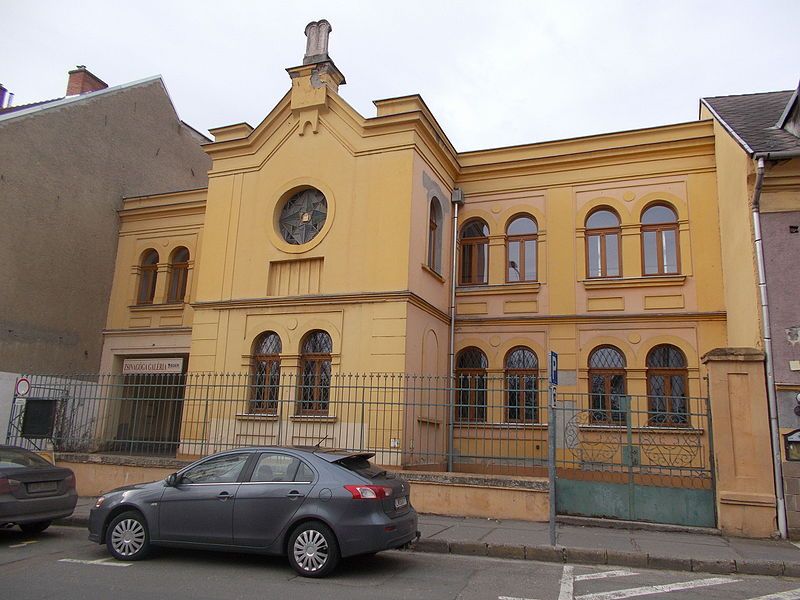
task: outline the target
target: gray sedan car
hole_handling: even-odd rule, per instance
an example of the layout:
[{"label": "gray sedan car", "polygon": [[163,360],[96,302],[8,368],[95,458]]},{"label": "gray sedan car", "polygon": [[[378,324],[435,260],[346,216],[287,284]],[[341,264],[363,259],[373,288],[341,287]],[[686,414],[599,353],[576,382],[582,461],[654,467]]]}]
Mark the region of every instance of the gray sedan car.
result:
[{"label": "gray sedan car", "polygon": [[374,454],[299,448],[264,447],[239,449],[206,457],[169,476],[165,480],[117,489],[100,497],[90,514],[89,539],[106,546],[113,557],[127,561],[145,558],[151,545],[230,550],[287,556],[292,567],[302,576],[323,577],[334,569],[341,558],[402,547],[418,537],[417,515],[409,500],[409,483],[369,463]]}]

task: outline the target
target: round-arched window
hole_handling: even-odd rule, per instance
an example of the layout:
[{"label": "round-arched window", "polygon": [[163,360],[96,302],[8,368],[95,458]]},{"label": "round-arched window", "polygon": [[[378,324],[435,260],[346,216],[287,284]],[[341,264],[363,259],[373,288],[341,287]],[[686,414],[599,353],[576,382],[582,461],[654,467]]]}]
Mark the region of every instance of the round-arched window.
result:
[{"label": "round-arched window", "polygon": [[284,240],[290,244],[300,245],[310,242],[320,233],[326,221],[328,208],[325,196],[318,190],[314,188],[308,188],[291,196],[282,208],[279,219],[279,229]]}]

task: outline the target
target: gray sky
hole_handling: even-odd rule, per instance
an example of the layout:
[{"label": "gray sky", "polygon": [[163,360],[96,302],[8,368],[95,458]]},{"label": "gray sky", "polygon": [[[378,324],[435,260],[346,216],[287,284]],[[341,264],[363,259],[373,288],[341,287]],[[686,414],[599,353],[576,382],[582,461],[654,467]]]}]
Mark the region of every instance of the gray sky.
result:
[{"label": "gray sky", "polygon": [[3,50],[0,54],[0,81],[15,95],[15,105],[64,95],[68,70],[81,63],[111,86],[161,73],[181,118],[199,130],[245,121],[256,126],[290,86],[286,68],[300,64],[305,49],[304,24],[324,17],[331,22],[330,55],[349,82],[339,93],[364,116],[375,116],[371,100],[420,93],[459,152],[644,127],[697,119],[699,97],[796,88],[800,74],[799,0],[719,1],[492,1],[316,2],[226,1],[38,1],[0,0],[0,20],[3,24]]}]

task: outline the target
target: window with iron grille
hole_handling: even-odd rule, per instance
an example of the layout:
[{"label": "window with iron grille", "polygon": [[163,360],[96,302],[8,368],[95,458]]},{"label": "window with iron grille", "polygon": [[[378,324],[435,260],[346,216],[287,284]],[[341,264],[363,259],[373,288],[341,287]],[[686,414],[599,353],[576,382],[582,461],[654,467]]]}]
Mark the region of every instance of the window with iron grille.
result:
[{"label": "window with iron grille", "polygon": [[469,347],[460,351],[456,359],[456,368],[455,373],[457,390],[456,419],[465,422],[485,422],[487,406],[487,375],[488,361],[485,355],[479,348]]},{"label": "window with iron grille", "polygon": [[185,299],[188,275],[189,250],[184,247],[178,247],[173,251],[170,262],[170,272],[168,288],[168,303],[183,303]]},{"label": "window with iron grille", "polygon": [[511,220],[507,226],[506,234],[507,271],[506,282],[537,281],[537,248],[538,230],[536,222],[533,218],[527,215],[520,215]]},{"label": "window with iron grille", "polygon": [[649,424],[656,426],[679,426],[683,427],[689,425],[688,388],[688,375],[686,358],[682,351],[677,347],[665,344],[654,347],[647,355],[647,372]]},{"label": "window with iron grille", "polygon": [[619,217],[609,209],[599,209],[590,214],[586,221],[585,237],[586,241],[586,272],[588,278],[605,278],[621,276],[620,258],[621,254],[621,233]]},{"label": "window with iron grille", "polygon": [[137,297],[137,304],[141,305],[152,304],[154,300],[158,270],[159,254],[153,249],[149,249],[144,252],[140,263],[140,270],[139,283]]},{"label": "window with iron grille", "polygon": [[624,403],[626,392],[626,362],[623,353],[617,348],[613,346],[600,346],[592,351],[589,358],[590,418],[592,423],[624,424],[626,420],[626,411]]},{"label": "window with iron grille", "polygon": [[486,284],[488,280],[489,229],[485,222],[480,219],[473,219],[466,222],[461,229],[460,242],[461,251],[460,255],[459,284],[464,285],[479,285]]},{"label": "window with iron grille", "polygon": [[671,208],[665,205],[658,204],[649,207],[643,212],[641,221],[642,255],[643,275],[659,275],[676,274],[680,272],[679,262],[678,227],[676,212]]},{"label": "window with iron grille", "polygon": [[505,360],[506,402],[506,421],[531,423],[538,422],[537,377],[538,373],[538,359],[536,355],[530,348],[519,346],[510,350]]},{"label": "window with iron grille", "polygon": [[326,331],[316,330],[306,334],[301,346],[299,400],[297,408],[297,415],[327,415],[330,397],[332,339]]},{"label": "window with iron grille", "polygon": [[277,414],[280,389],[280,354],[282,350],[282,344],[279,336],[275,332],[269,331],[263,333],[256,338],[253,347],[251,361],[251,395],[249,407],[251,413]]}]

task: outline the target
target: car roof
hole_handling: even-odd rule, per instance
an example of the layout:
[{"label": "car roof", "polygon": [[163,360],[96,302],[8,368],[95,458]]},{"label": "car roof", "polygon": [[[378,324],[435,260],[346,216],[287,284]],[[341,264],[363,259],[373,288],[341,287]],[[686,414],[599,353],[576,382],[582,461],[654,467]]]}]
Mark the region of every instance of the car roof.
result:
[{"label": "car roof", "polygon": [[372,458],[375,454],[371,452],[353,451],[338,449],[324,449],[314,446],[257,446],[255,447],[244,447],[221,452],[220,454],[232,453],[245,451],[249,452],[270,451],[291,451],[306,454],[311,454],[327,462],[332,463],[340,461],[347,458],[356,457],[360,457],[366,459]]}]

